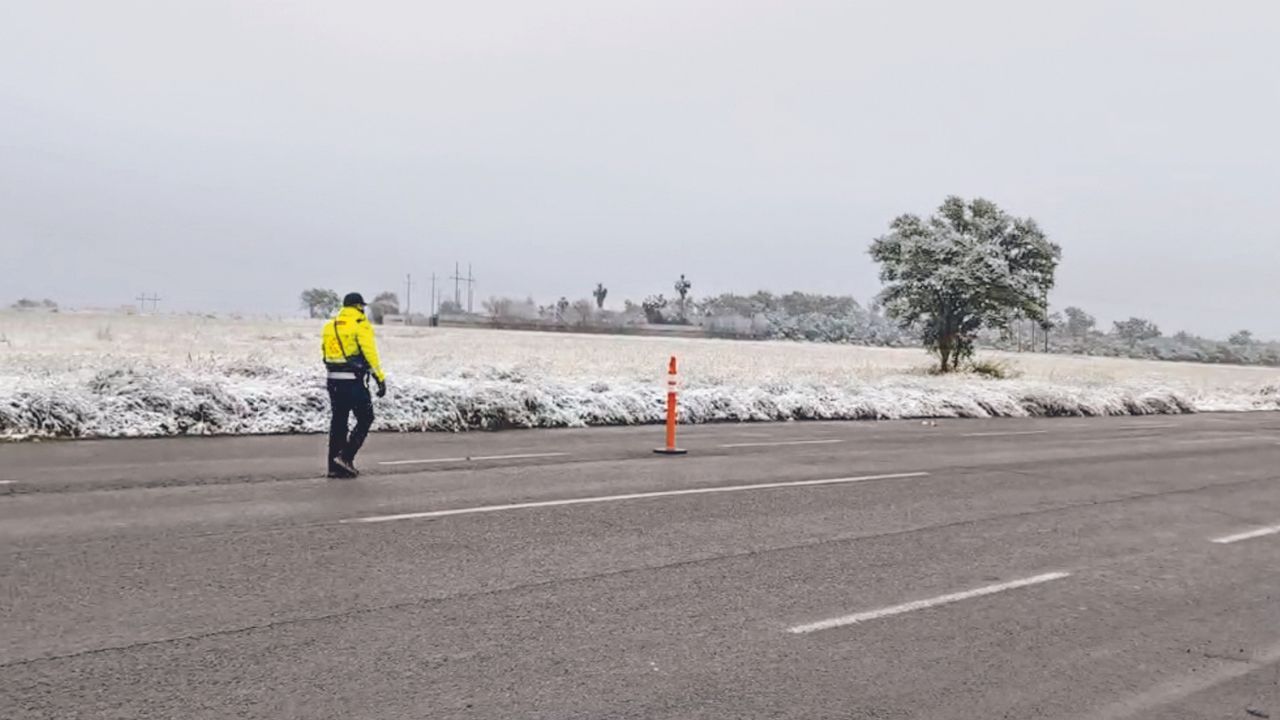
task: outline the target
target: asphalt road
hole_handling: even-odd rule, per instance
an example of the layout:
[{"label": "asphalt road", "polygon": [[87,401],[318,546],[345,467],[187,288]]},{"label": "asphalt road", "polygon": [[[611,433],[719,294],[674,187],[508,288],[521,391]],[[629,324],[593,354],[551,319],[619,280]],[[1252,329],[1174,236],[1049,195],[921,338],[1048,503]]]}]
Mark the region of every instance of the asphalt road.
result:
[{"label": "asphalt road", "polygon": [[0,718],[1108,718],[1187,719],[1280,717],[1280,415],[1254,414],[1135,418],[706,426],[683,432],[684,457],[655,457],[660,428],[373,436],[360,462],[367,474],[355,481],[322,480],[322,437],[288,437],[0,444]]}]

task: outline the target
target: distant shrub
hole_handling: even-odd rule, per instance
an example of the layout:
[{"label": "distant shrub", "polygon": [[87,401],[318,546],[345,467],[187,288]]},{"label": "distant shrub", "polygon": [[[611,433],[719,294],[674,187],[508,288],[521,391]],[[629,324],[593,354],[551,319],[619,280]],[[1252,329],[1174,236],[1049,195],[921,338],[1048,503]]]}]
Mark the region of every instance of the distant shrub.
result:
[{"label": "distant shrub", "polygon": [[27,298],[22,298],[12,305],[12,309],[19,310],[41,310],[53,312],[58,312],[58,306],[56,302],[46,299],[38,301]]}]

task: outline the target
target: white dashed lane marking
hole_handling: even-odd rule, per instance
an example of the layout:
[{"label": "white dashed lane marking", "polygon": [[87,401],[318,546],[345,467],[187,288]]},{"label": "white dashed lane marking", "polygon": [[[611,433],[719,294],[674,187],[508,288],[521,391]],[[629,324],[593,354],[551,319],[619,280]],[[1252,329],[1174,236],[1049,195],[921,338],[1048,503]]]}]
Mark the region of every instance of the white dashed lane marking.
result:
[{"label": "white dashed lane marking", "polygon": [[588,497],[498,505],[493,505],[345,519],[340,521],[344,524],[359,523],[377,523],[401,520],[422,519],[461,515],[499,512],[515,510],[579,505],[695,495],[846,484],[878,480],[905,479],[927,477],[929,472],[914,472],[814,480],[765,483],[745,485],[721,486]]},{"label": "white dashed lane marking", "polygon": [[1280,534],[1280,525],[1275,525],[1256,529],[1213,539],[1210,541],[1219,544],[1229,544],[1271,535]]},{"label": "white dashed lane marking", "polygon": [[833,618],[790,628],[789,632],[796,634],[804,634],[841,627],[953,603],[969,599],[1044,583],[1069,577],[1071,573],[1061,572],[1052,572],[1009,582],[987,586],[966,591],[850,615]]},{"label": "white dashed lane marking", "polygon": [[835,444],[846,442],[842,439],[823,439],[821,440],[802,440],[786,441],[756,442],[721,444],[719,448],[739,448],[762,447],[787,446]]},{"label": "white dashed lane marking", "polygon": [[569,453],[556,452],[554,453],[537,453],[502,455],[417,459],[390,461],[382,461],[378,465],[393,466],[425,464],[472,462],[545,458],[569,456]]},{"label": "white dashed lane marking", "polygon": [[961,436],[974,438],[979,437],[994,437],[1038,435],[1047,434],[1048,430],[1039,430],[1037,431],[1023,431],[991,432],[967,433]]}]

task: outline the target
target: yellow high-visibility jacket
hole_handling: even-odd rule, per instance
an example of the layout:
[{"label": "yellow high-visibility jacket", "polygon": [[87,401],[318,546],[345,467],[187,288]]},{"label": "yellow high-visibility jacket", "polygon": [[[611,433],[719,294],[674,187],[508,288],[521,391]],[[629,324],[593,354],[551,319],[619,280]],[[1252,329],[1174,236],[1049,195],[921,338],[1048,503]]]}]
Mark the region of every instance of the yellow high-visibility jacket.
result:
[{"label": "yellow high-visibility jacket", "polygon": [[341,376],[351,373],[353,379],[362,379],[365,372],[371,372],[380,383],[385,379],[376,345],[373,326],[362,311],[355,307],[343,307],[336,316],[324,325],[322,336],[322,347],[326,368],[334,379],[347,379]]}]

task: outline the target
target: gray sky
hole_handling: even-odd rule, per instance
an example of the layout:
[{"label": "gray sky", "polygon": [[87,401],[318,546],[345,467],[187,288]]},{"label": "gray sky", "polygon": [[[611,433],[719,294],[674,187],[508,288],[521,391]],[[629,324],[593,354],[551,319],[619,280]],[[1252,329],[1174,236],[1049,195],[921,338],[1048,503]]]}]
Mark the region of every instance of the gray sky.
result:
[{"label": "gray sky", "polygon": [[865,247],[899,212],[930,212],[946,194],[985,195],[1012,212],[1036,217],[1065,251],[1055,303],[1081,305],[1107,320],[1138,313],[1165,327],[1221,335],[1244,326],[1280,338],[1280,6],[1273,2],[819,2],[546,0],[511,2],[181,0],[4,2],[0,20],[0,302],[31,294],[80,305],[118,306],[143,290],[160,292],[170,309],[295,311],[299,289],[317,285],[374,292],[472,261],[480,294],[586,297],[597,280],[611,287],[610,301],[666,291],[681,271],[694,281],[694,293],[799,289],[871,297],[879,286]]}]

